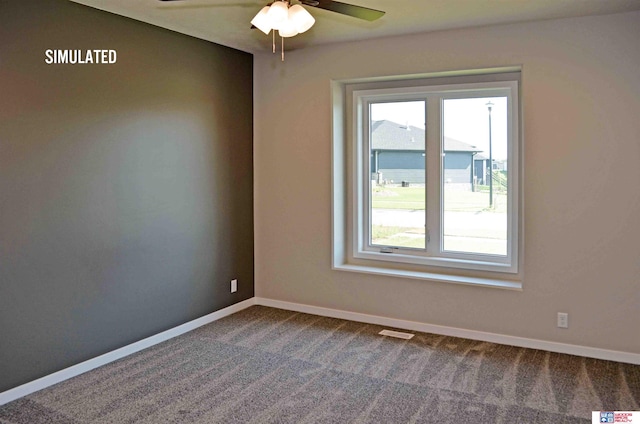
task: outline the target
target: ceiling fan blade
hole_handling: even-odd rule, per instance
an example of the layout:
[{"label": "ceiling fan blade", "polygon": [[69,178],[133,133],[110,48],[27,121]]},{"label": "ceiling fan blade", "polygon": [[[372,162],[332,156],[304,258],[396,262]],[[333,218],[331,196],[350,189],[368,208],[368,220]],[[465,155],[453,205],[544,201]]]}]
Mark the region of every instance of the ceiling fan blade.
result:
[{"label": "ceiling fan blade", "polygon": [[319,8],[369,21],[373,21],[382,17],[386,12],[359,6],[331,0],[300,0],[305,5]]},{"label": "ceiling fan blade", "polygon": [[[382,17],[386,12],[365,7],[332,0],[298,0],[303,4],[307,6],[314,7],[365,20],[370,21],[374,21]],[[158,1],[167,2],[182,1],[184,0],[160,0]],[[271,1],[268,5],[272,3]]]}]

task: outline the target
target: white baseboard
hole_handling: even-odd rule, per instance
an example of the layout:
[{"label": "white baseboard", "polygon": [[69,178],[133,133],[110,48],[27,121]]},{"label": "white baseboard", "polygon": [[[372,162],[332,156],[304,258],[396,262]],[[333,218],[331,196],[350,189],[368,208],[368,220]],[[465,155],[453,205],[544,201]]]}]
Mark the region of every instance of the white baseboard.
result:
[{"label": "white baseboard", "polygon": [[640,354],[616,351],[498,334],[422,323],[359,313],[276,300],[258,297],[254,297],[139,341],[14,388],[0,393],[0,406],[7,403],[107,364],[195,329],[203,325],[213,322],[254,305],[259,305],[329,317],[409,330],[464,338],[514,346],[537,349],[586,357],[640,365]]},{"label": "white baseboard", "polygon": [[590,347],[505,335],[416,322],[333,309],[256,297],[255,304],[299,312],[372,324],[409,330],[470,339],[527,348],[537,349],[592,358],[640,365],[640,354],[602,349]]},{"label": "white baseboard", "polygon": [[194,320],[131,344],[91,359],[6,391],[0,394],[0,406],[17,399],[79,375],[127,356],[188,332],[206,324],[210,323],[247,308],[255,304],[255,298],[251,298]]}]

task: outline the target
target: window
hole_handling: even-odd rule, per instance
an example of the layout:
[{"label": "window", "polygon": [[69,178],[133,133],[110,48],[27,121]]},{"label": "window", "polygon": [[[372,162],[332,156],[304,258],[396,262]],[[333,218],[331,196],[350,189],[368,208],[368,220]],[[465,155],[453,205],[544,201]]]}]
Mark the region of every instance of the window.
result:
[{"label": "window", "polygon": [[482,278],[510,279],[509,274],[518,274],[518,248],[521,231],[519,210],[520,148],[518,84],[519,72],[500,73],[424,79],[339,84],[337,88],[343,100],[344,113],[334,116],[334,131],[345,131],[334,133],[334,258],[344,265],[361,265],[400,274],[404,271],[470,276],[468,270],[480,272]]}]

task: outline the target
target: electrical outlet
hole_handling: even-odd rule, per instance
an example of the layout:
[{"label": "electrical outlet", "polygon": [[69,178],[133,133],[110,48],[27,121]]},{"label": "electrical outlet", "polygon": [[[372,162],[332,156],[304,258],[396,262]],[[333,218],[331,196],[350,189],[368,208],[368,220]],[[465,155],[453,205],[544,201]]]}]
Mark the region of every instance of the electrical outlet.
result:
[{"label": "electrical outlet", "polygon": [[557,315],[557,327],[560,328],[568,328],[568,313],[564,313],[560,312]]},{"label": "electrical outlet", "polygon": [[237,285],[238,281],[237,279],[233,279],[232,281],[231,279],[231,293],[233,293],[237,292]]}]

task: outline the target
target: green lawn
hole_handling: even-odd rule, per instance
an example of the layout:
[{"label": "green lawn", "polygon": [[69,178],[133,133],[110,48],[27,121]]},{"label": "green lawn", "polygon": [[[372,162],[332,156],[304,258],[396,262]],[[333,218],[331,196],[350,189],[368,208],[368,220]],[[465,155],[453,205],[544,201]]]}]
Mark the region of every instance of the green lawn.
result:
[{"label": "green lawn", "polygon": [[[494,203],[492,208],[489,207],[489,193],[454,190],[446,190],[444,194],[444,210],[452,215],[445,214],[444,244],[445,249],[455,251],[468,251],[492,254],[504,254],[506,235],[506,195],[502,193],[494,193]],[[390,187],[375,187],[372,198],[373,209],[390,209],[416,211],[425,210],[425,187]],[[425,249],[425,229],[406,226],[398,225],[393,226],[377,225],[372,225],[372,240],[375,245]],[[469,220],[460,222],[460,213],[473,217],[477,224],[467,225]],[[504,216],[504,225],[500,224],[500,215]]]},{"label": "green lawn", "polygon": [[425,228],[412,228],[392,226],[372,225],[372,239],[374,244],[386,246],[394,246],[425,249]]},{"label": "green lawn", "polygon": [[397,209],[420,210],[425,210],[425,187],[378,187],[374,189],[372,200],[374,209]]},{"label": "green lawn", "polygon": [[[425,210],[425,187],[376,187],[373,192],[372,201],[372,207],[375,209],[390,209]],[[491,210],[495,212],[506,213],[506,195],[501,193],[494,193],[494,208],[489,210],[489,196],[488,192],[478,192],[451,190],[447,190],[444,195],[445,211],[456,211],[467,212],[486,211]]]}]

